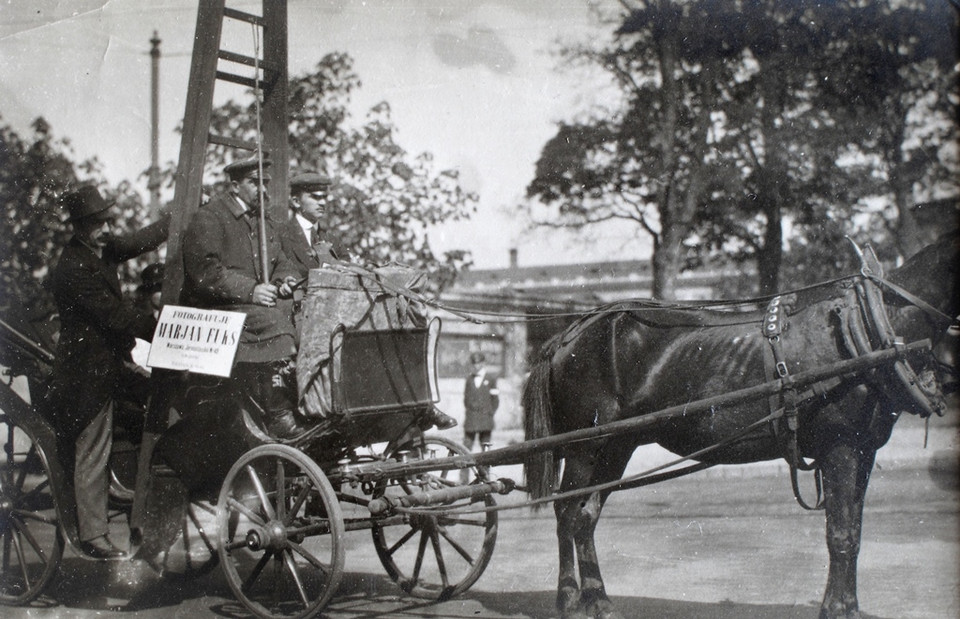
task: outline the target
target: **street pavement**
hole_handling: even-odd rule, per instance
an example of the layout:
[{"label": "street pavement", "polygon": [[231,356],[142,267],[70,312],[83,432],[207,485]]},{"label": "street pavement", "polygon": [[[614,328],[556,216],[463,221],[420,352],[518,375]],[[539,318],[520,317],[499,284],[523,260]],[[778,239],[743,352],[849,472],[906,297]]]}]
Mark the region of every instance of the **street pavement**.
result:
[{"label": "street pavement", "polygon": [[[718,467],[689,477],[612,495],[597,531],[598,552],[608,591],[624,616],[664,619],[816,618],[826,578],[827,555],[822,514],[804,511],[795,504],[786,472],[778,462],[738,467]],[[859,598],[865,619],[953,619],[960,616],[960,484],[957,471],[957,420],[936,420],[924,446],[925,427],[918,420],[906,419],[894,430],[894,439],[880,453],[867,498],[859,574]],[[336,597],[323,614],[331,619],[416,618],[431,617],[497,619],[546,619],[554,616],[557,561],[552,509],[534,512],[525,508],[501,512],[497,546],[487,570],[473,588],[451,601],[434,603],[405,596],[384,572],[367,531],[347,533],[346,574]],[[45,595],[31,608],[2,608],[0,615],[13,618],[108,617],[243,617],[249,615],[234,599],[219,569],[194,581],[171,582],[159,577],[143,562],[92,563],[67,552],[58,577]],[[649,450],[635,458],[630,468],[635,472],[665,456]],[[495,447],[520,438],[514,430],[496,432]],[[494,476],[516,476],[514,467],[494,467]],[[499,501],[516,504],[526,496],[517,492]],[[123,539],[123,524],[118,522],[115,537]]]}]

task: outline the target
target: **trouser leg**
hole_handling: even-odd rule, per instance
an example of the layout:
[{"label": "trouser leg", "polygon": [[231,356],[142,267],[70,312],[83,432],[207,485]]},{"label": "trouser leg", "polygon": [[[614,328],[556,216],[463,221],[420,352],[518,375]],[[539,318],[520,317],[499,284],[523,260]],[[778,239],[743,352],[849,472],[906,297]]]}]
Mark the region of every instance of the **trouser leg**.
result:
[{"label": "trouser leg", "polygon": [[276,438],[285,439],[294,438],[307,429],[303,425],[296,405],[297,395],[295,381],[291,374],[287,360],[269,363],[255,364],[238,364],[236,374],[237,378],[261,409],[268,433]]},{"label": "trouser leg", "polygon": [[76,498],[79,539],[86,541],[108,534],[107,506],[109,487],[109,474],[108,470],[112,439],[113,402],[109,401],[76,439],[74,482]]}]

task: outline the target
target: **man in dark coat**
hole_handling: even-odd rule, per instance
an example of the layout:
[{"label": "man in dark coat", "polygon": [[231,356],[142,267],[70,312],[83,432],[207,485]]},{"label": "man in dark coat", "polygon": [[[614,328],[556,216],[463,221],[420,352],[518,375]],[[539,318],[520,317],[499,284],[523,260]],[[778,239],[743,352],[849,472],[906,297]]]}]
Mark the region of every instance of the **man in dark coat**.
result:
[{"label": "man in dark coat", "polygon": [[83,551],[94,558],[110,558],[124,555],[108,539],[107,503],[109,486],[108,463],[110,454],[115,396],[130,386],[122,384],[132,376],[125,368],[136,336],[150,341],[156,324],[156,314],[137,307],[122,295],[117,273],[118,263],[155,248],[166,239],[169,222],[167,217],[125,239],[112,237],[110,233],[110,205],[94,186],[85,186],[63,198],[74,233],[52,274],[52,287],[60,318],[60,332],[55,364],[44,405],[66,455],[72,450],[79,539]]},{"label": "man in dark coat", "polygon": [[464,394],[465,417],[464,426],[464,444],[468,450],[472,448],[476,437],[482,445],[490,442],[494,425],[494,415],[499,405],[499,393],[496,376],[488,373],[484,368],[485,356],[479,352],[474,352],[469,356],[473,371],[466,379]]},{"label": "man in dark coat", "polygon": [[197,307],[242,312],[246,315],[232,374],[236,386],[251,396],[263,411],[268,430],[277,438],[289,438],[302,432],[296,409],[296,392],[290,373],[296,348],[296,337],[292,313],[292,285],[298,280],[299,272],[284,253],[273,223],[268,218],[266,245],[269,272],[263,278],[259,235],[260,183],[269,183],[269,175],[259,170],[269,168],[270,162],[250,158],[231,163],[223,169],[230,182],[227,192],[215,196],[199,209],[185,232],[183,243],[185,278],[181,299],[184,304]]},{"label": "man in dark coat", "polygon": [[283,249],[290,260],[296,264],[301,278],[307,277],[310,269],[318,268],[325,263],[350,262],[351,256],[340,240],[329,232],[325,216],[328,208],[329,190],[332,184],[330,177],[316,172],[302,172],[292,175],[290,182],[290,207],[292,216],[280,226],[279,232]]}]

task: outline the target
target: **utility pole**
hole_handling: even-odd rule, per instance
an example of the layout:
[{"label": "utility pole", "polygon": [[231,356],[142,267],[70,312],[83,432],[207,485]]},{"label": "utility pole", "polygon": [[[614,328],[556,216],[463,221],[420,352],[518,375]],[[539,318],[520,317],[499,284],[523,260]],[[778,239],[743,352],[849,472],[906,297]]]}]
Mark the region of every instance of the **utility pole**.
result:
[{"label": "utility pole", "polygon": [[159,78],[160,40],[155,30],[150,41],[152,46],[150,51],[151,61],[151,163],[148,175],[148,189],[150,193],[150,210],[154,215],[159,211],[160,205],[159,150]]}]

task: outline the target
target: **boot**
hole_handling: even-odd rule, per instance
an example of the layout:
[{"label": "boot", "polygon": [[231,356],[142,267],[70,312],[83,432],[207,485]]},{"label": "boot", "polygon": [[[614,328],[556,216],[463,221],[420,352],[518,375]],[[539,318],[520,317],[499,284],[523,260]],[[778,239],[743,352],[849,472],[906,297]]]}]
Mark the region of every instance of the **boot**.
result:
[{"label": "boot", "polygon": [[439,431],[455,428],[458,424],[457,420],[434,407],[428,411],[422,416],[419,424],[423,430],[429,429],[431,426],[435,426]]},{"label": "boot", "polygon": [[288,440],[296,438],[302,435],[309,427],[300,423],[299,416],[297,412],[291,409],[280,409],[278,410],[264,411],[264,419],[267,431],[270,436],[278,440]]}]

